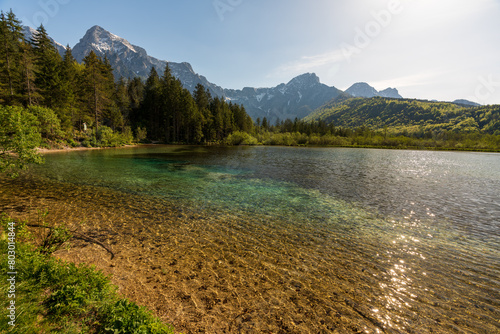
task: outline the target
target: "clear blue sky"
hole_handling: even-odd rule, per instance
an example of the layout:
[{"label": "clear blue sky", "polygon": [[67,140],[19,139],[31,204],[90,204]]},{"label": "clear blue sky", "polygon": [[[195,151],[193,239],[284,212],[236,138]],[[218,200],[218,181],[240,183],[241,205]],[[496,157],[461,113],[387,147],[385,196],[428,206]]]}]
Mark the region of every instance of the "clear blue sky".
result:
[{"label": "clear blue sky", "polygon": [[59,42],[73,47],[91,26],[98,25],[146,49],[150,55],[164,60],[190,62],[195,71],[207,77],[211,81],[226,88],[261,87],[275,86],[305,72],[315,72],[324,83],[344,90],[357,81],[365,81],[379,90],[395,86],[404,97],[444,100],[463,98],[486,104],[500,103],[500,0],[240,0],[162,0],[158,1],[102,0],[0,0],[1,10],[8,11],[11,7],[15,14],[27,24],[35,26],[42,22],[51,36]]}]

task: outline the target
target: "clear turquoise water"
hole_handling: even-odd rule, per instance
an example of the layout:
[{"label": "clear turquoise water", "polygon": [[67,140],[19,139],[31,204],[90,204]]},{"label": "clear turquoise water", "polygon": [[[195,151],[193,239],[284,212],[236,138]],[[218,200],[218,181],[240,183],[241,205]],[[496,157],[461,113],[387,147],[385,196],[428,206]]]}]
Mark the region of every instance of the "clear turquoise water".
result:
[{"label": "clear turquoise water", "polygon": [[[341,296],[342,305],[352,310],[360,318],[349,320],[367,332],[453,332],[486,333],[500,332],[500,154],[317,148],[253,147],[233,148],[155,146],[147,147],[46,154],[46,164],[32,171],[36,178],[77,187],[93,187],[146,198],[214,217],[236,216],[244,230],[237,239],[227,237],[226,242],[249,244],[263,254],[259,261],[266,263],[274,260],[287,261],[287,249],[299,249],[300,259],[289,259],[289,264],[299,260],[309,274],[294,274],[293,281],[306,286],[319,296],[316,307],[335,309],[339,302],[323,297],[328,295]],[[312,324],[320,320],[312,316],[312,322],[304,327],[316,332]],[[283,304],[283,312],[298,311]],[[275,244],[279,238],[279,247],[265,246]]]}]

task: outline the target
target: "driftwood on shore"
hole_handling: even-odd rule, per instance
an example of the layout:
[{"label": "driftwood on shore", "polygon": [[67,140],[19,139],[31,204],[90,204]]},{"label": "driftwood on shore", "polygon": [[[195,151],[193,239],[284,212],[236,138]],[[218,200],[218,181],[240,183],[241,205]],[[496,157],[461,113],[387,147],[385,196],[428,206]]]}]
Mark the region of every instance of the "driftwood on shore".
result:
[{"label": "driftwood on shore", "polygon": [[[71,235],[71,238],[88,242],[99,245],[111,254],[111,258],[112,260],[115,256],[114,252],[112,251],[110,247],[97,240],[96,239],[89,236],[76,231],[69,231]],[[44,228],[52,230],[56,228],[55,227],[45,226],[46,225],[32,224],[27,224],[25,225],[29,227],[40,228]]]}]

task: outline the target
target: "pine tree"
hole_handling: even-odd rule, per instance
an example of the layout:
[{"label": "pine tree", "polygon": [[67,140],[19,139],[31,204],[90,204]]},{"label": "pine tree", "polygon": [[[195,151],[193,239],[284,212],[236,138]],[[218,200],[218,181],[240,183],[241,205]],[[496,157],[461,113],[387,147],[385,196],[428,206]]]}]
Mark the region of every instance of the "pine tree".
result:
[{"label": "pine tree", "polygon": [[23,36],[21,23],[16,17],[12,10],[6,15],[0,11],[0,95],[0,99],[8,104],[18,104],[20,99],[20,91],[23,82],[22,77],[22,57],[23,53],[22,49],[24,38]]},{"label": "pine tree", "polygon": [[146,127],[146,122],[141,112],[141,104],[144,97],[144,92],[145,88],[143,83],[140,78],[136,77],[128,81],[127,90],[129,98],[130,104],[130,114],[129,119],[131,123],[135,127]]},{"label": "pine tree", "polygon": [[163,128],[163,137],[166,142],[173,142],[177,141],[176,136],[176,132],[177,128],[175,120],[178,96],[176,96],[175,87],[175,79],[172,75],[168,63],[161,79],[161,85],[162,113],[160,121]]},{"label": "pine tree", "polygon": [[211,141],[221,141],[224,136],[224,112],[223,101],[217,97],[211,100],[210,108],[211,114],[213,121],[212,125],[210,129],[210,133]]},{"label": "pine tree", "polygon": [[269,130],[269,125],[268,121],[266,117],[265,116],[262,120],[262,126],[261,124],[262,129],[267,130]]},{"label": "pine tree", "polygon": [[103,92],[106,99],[105,104],[103,110],[103,121],[114,130],[118,128],[122,128],[124,124],[124,120],[119,108],[116,103],[116,89],[115,78],[113,74],[113,68],[106,54],[101,63],[101,73],[104,79],[103,82]]},{"label": "pine tree", "polygon": [[31,106],[36,104],[42,99],[36,87],[35,81],[36,77],[35,68],[35,59],[33,49],[30,43],[26,41],[22,41],[22,79],[21,92],[23,104],[26,106]]},{"label": "pine tree", "polygon": [[210,141],[211,139],[210,129],[213,123],[213,119],[210,110],[211,95],[208,89],[206,89],[202,84],[198,84],[195,88],[193,95],[198,111],[199,115],[199,119],[202,131],[202,137],[206,141]]},{"label": "pine tree", "polygon": [[61,107],[61,98],[63,95],[62,88],[61,76],[62,60],[56,48],[50,39],[43,25],[41,24],[33,38],[32,44],[34,48],[35,62],[36,67],[35,70],[36,75],[35,82],[37,88],[43,99],[42,104],[47,107],[56,109]]},{"label": "pine tree", "polygon": [[72,127],[75,122],[75,117],[78,112],[79,104],[77,97],[78,78],[80,69],[80,65],[76,61],[72,54],[72,51],[68,44],[62,63],[61,72],[61,87],[60,108],[65,111],[61,118],[62,126],[68,129]]},{"label": "pine tree", "polygon": [[92,50],[83,60],[84,66],[80,84],[82,90],[81,95],[87,111],[93,114],[94,122],[94,126],[96,137],[99,129],[99,124],[104,113],[109,110],[112,96],[112,92],[110,92],[110,72],[109,66],[102,61]]},{"label": "pine tree", "polygon": [[166,100],[167,104],[164,109],[166,113],[165,118],[170,120],[169,124],[171,124],[171,136],[170,141],[175,142],[180,142],[181,129],[183,128],[184,124],[184,119],[182,111],[183,109],[183,102],[182,98],[183,92],[182,83],[178,79],[174,78],[171,80],[166,92]]},{"label": "pine tree", "polygon": [[183,128],[184,132],[181,138],[183,142],[188,143],[192,143],[196,144],[201,142],[203,137],[202,124],[202,117],[199,111],[195,101],[192,95],[187,89],[183,89],[181,96],[181,102],[182,108],[181,113]]},{"label": "pine tree", "polygon": [[147,130],[149,138],[153,140],[157,140],[160,139],[161,106],[161,88],[159,75],[154,67],[150,70],[150,74],[146,82],[144,90],[144,98],[141,106],[140,119],[143,119],[147,124]]},{"label": "pine tree", "polygon": [[113,127],[117,126],[122,128],[130,117],[131,107],[131,103],[130,98],[128,94],[128,88],[127,84],[122,76],[116,84],[114,95],[114,102],[116,109],[118,113],[117,117],[121,118],[121,125],[116,121],[114,122]]},{"label": "pine tree", "polygon": [[135,109],[139,108],[141,102],[144,96],[144,85],[140,78],[136,77],[130,80],[129,78],[127,88],[130,103],[130,107],[131,109]]}]

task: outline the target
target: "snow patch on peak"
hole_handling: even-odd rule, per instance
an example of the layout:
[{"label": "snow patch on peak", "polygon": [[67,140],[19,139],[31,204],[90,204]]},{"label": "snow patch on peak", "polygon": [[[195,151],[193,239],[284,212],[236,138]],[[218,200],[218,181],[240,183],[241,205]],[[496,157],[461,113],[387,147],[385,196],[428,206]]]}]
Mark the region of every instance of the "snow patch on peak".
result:
[{"label": "snow patch on peak", "polygon": [[132,44],[125,39],[114,34],[97,25],[96,25],[89,29],[83,39],[84,40],[90,41],[90,45],[97,51],[104,53],[112,51],[116,53],[123,53],[127,51],[131,51],[135,53],[140,52]]},{"label": "snow patch on peak", "polygon": [[111,33],[110,32],[111,40],[114,42],[118,42],[124,45],[129,49],[134,52],[138,52],[130,42],[129,42],[125,39]]}]

